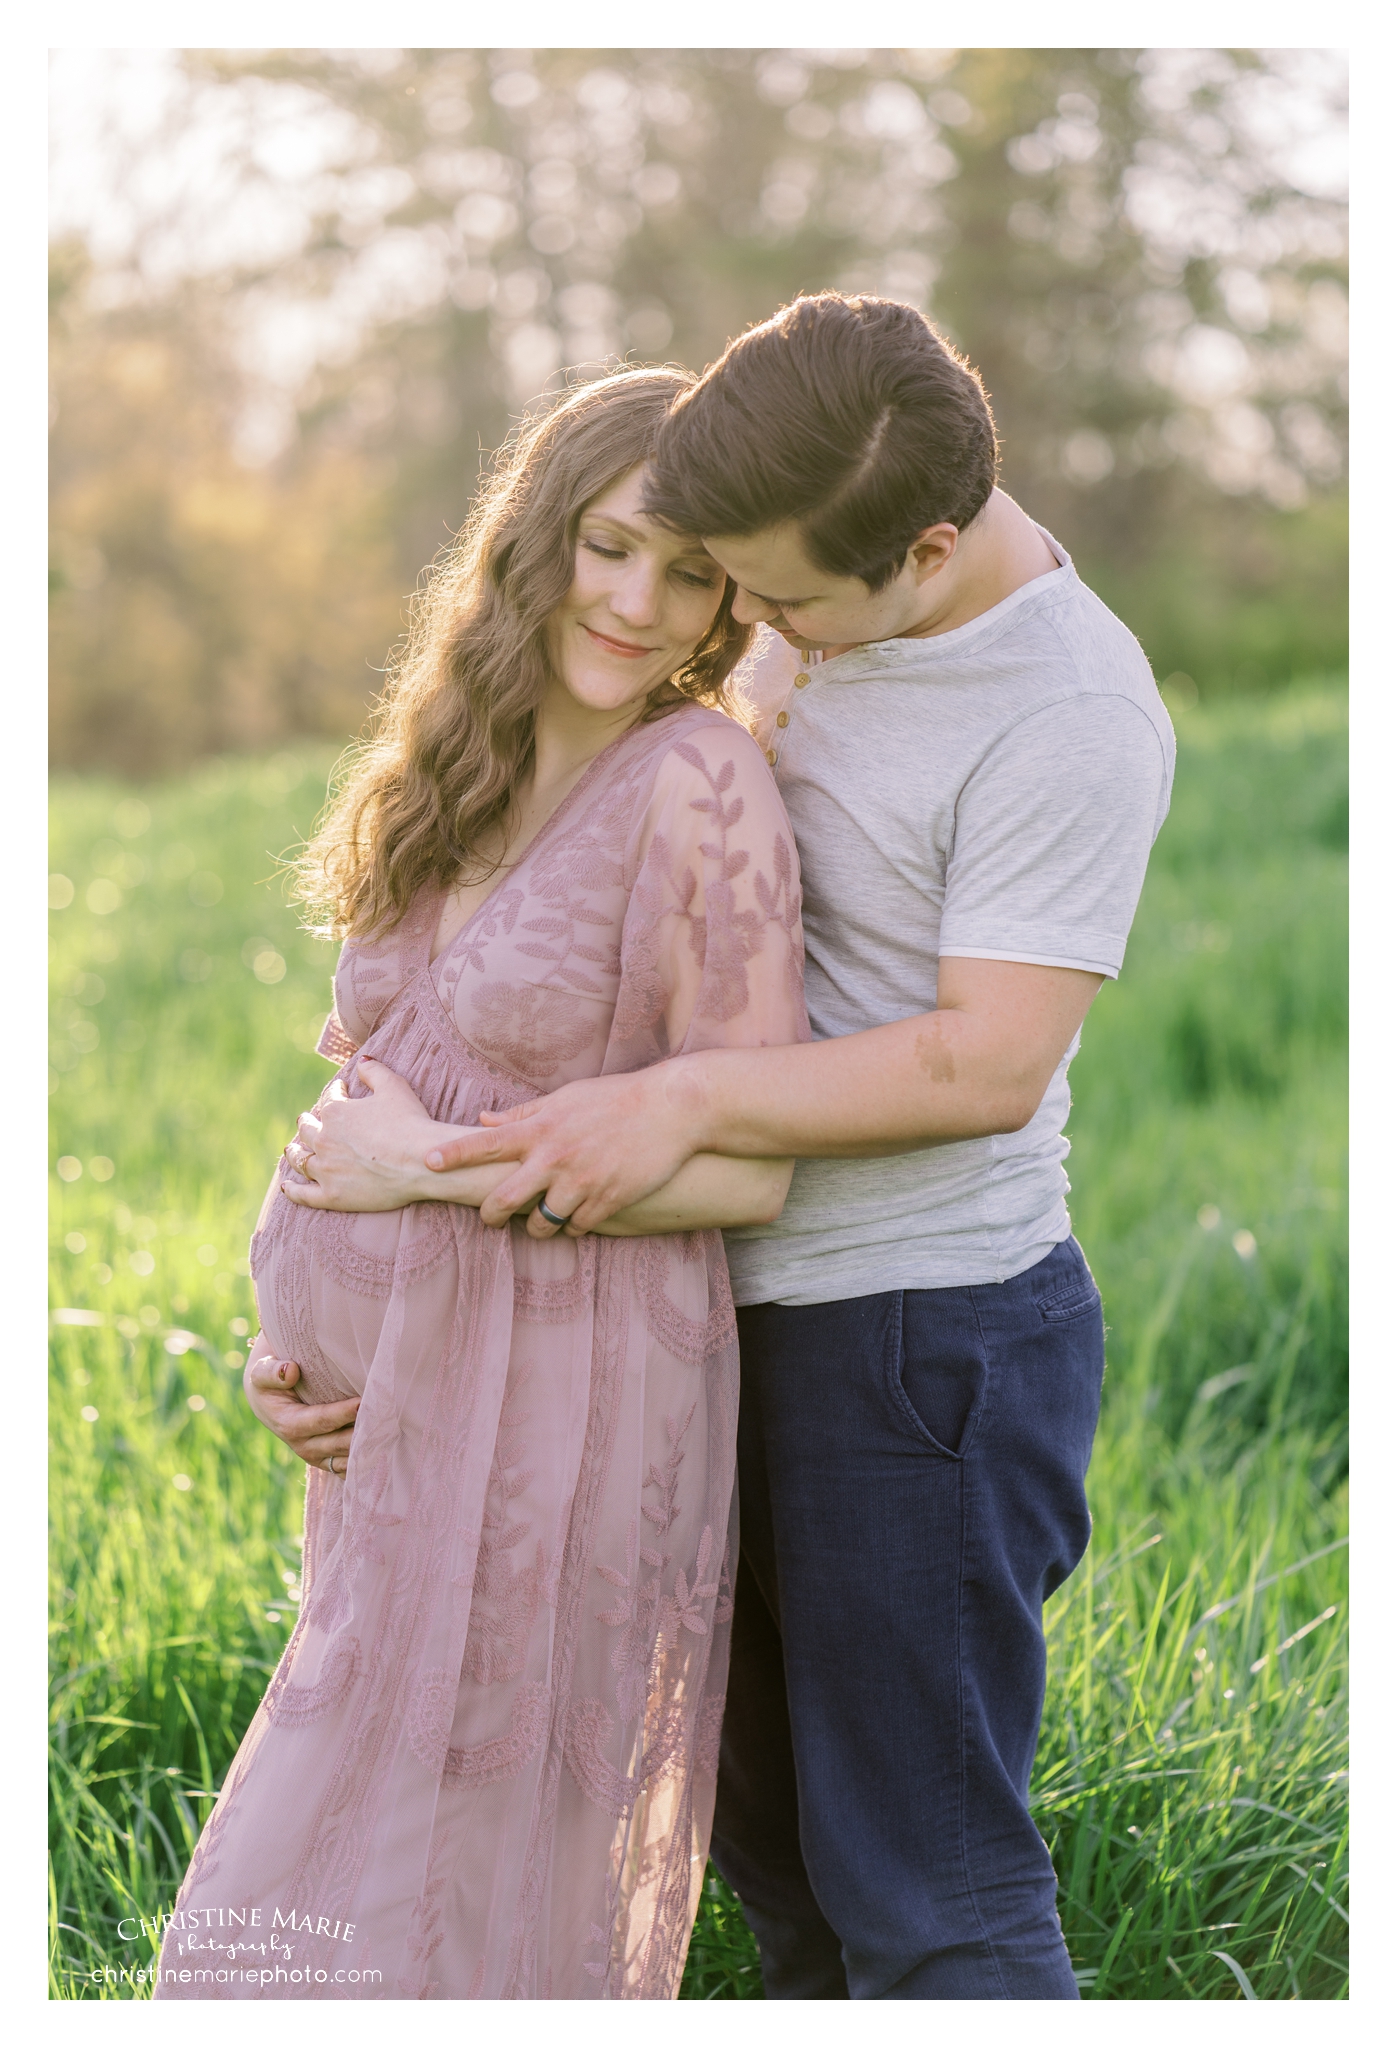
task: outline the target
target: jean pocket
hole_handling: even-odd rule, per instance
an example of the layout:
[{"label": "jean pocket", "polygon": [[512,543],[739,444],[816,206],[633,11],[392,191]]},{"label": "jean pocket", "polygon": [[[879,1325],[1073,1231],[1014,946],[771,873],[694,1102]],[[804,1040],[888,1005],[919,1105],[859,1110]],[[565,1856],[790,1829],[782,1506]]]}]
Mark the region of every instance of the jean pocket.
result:
[{"label": "jean pocket", "polygon": [[1037,1306],[1044,1321],[1050,1323],[1067,1322],[1101,1309],[1101,1297],[1093,1280],[1088,1274],[1083,1280],[1074,1279],[1057,1293],[1039,1300]]},{"label": "jean pocket", "polygon": [[920,1441],[958,1462],[966,1454],[982,1410],[988,1382],[987,1358],[979,1324],[968,1289],[905,1290],[895,1327],[898,1339],[892,1364],[890,1390],[899,1413],[913,1427]]}]

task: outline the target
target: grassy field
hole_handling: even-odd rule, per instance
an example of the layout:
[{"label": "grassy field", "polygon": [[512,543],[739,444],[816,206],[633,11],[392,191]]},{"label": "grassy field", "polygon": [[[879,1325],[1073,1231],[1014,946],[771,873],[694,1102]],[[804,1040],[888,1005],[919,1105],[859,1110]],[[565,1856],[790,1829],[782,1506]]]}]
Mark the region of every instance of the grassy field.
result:
[{"label": "grassy field", "polygon": [[[1274,698],[1182,712],[1175,809],[1156,850],[1124,977],[1098,999],[1074,1073],[1073,1220],[1102,1287],[1109,1324],[1107,1398],[1089,1483],[1097,1532],[1087,1560],[1049,1607],[1050,1684],[1034,1809],[1060,1872],[1062,1921],[1084,1996],[1113,1999],[1334,1999],[1346,1996],[1344,1003],[1345,699],[1338,687],[1308,685]],[[275,857],[304,831],[323,793],[325,755],[211,764],[182,781],[138,790],[89,777],[56,786],[53,896],[53,1996],[142,1997],[151,1942],[120,1936],[170,1902],[205,1812],[295,1617],[301,1468],[243,1410],[238,1371],[254,1317],[245,1246],[274,1158],[327,1071],[309,1050],[326,1008],[330,950],[299,933],[274,881]],[[735,1902],[711,1876],[683,1996],[760,1997],[753,1949]]]}]

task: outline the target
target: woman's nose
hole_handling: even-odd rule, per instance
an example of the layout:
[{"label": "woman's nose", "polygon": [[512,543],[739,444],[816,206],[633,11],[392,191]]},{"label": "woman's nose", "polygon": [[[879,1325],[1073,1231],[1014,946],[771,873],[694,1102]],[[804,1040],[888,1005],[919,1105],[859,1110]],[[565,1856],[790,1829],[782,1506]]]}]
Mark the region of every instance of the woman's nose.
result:
[{"label": "woman's nose", "polygon": [[638,561],[627,565],[626,571],[619,580],[610,597],[610,607],[618,617],[634,625],[643,625],[653,622],[658,615],[660,599],[660,576],[654,566]]}]

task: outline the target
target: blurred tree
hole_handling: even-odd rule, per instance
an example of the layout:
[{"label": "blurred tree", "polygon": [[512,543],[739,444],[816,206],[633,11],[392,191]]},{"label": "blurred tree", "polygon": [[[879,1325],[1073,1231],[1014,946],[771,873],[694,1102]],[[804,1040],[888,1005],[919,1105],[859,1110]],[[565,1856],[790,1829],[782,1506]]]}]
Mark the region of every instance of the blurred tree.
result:
[{"label": "blurred tree", "polygon": [[[170,131],[237,134],[214,205],[167,198],[147,219],[131,265],[135,302],[176,301],[158,278],[198,271],[221,294],[225,358],[240,362],[243,441],[286,444],[266,482],[276,492],[340,474],[328,497],[348,507],[352,487],[381,494],[368,519],[393,536],[397,562],[382,588],[406,586],[462,520],[483,458],[536,393],[629,358],[705,364],[736,333],[802,288],[878,290],[922,304],[984,373],[1004,438],[1006,487],[1061,537],[1095,586],[1141,634],[1160,674],[1186,668],[1205,689],[1244,686],[1343,661],[1343,210],[1296,161],[1296,123],[1340,123],[1343,74],[1335,53],[1149,50],[432,50],[186,51]],[[264,255],[250,258],[222,230],[234,219],[280,221]],[[330,593],[312,570],[302,603],[323,611]]]},{"label": "blurred tree", "polygon": [[254,470],[233,453],[240,384],[216,311],[195,285],[156,305],[100,309],[92,303],[90,263],[80,245],[58,247],[52,271],[51,731],[54,756],[65,765],[153,775],[212,751],[266,746],[293,732],[340,735],[359,726],[379,680],[373,671],[402,624],[394,557],[380,493],[361,456],[345,449]]}]

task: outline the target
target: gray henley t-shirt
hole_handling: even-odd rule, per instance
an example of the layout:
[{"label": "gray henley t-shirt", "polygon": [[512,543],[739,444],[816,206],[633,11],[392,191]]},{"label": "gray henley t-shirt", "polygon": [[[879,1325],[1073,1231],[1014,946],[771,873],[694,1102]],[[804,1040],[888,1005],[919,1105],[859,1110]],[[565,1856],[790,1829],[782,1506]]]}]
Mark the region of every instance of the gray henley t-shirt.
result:
[{"label": "gray henley t-shirt", "polygon": [[[793,676],[784,723],[772,733],[776,778],[794,829],[802,867],[808,1013],[816,1040],[846,1035],[935,1009],[940,956],[992,958],[1119,974],[1152,843],[1168,811],[1175,737],[1142,649],[1127,628],[1082,584],[1064,551],[1044,533],[1060,565],[965,626],[941,635],[872,643],[807,667],[767,628],[746,660],[762,665],[764,695],[782,662]],[[776,1223],[724,1232],[736,1302],[802,1305],[886,1291],[1003,1282],[1030,1267],[1067,1236],[1068,1068],[1081,1038],[1070,1046],[1025,1129],[880,1159],[798,1159],[786,1208]]]}]

